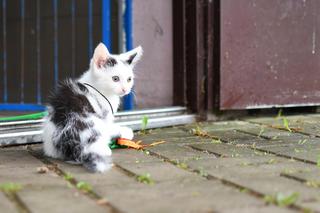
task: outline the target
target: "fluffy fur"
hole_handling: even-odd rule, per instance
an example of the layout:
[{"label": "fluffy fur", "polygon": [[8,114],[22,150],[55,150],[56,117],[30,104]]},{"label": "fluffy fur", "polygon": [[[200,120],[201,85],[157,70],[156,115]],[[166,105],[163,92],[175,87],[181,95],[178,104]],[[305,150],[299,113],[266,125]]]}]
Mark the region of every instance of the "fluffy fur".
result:
[{"label": "fluffy fur", "polygon": [[[43,135],[44,143],[43,148],[46,155],[52,157],[83,164],[88,169],[93,172],[102,172],[111,167],[111,151],[108,145],[113,137],[133,138],[133,133],[131,129],[126,127],[121,127],[113,122],[114,117],[112,113],[112,109],[116,112],[120,102],[120,97],[130,93],[134,80],[133,68],[142,55],[142,48],[140,47],[128,52],[118,55],[111,55],[101,42],[96,48],[88,71],[83,74],[79,79],[74,80],[68,79],[60,83],[49,99],[48,114],[45,122]],[[103,94],[108,99],[110,103],[102,96],[99,92]],[[90,84],[100,92],[98,91],[85,84]]]}]

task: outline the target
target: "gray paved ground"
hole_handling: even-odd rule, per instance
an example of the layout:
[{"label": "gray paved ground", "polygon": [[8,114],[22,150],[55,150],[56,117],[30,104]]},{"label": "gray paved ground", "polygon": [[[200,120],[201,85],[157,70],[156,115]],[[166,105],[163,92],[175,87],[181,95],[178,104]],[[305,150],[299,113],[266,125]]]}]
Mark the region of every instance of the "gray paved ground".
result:
[{"label": "gray paved ground", "polygon": [[[43,157],[40,145],[5,147],[0,149],[0,189],[0,212],[164,212],[320,212],[320,115],[305,115],[303,116],[272,117],[249,119],[238,121],[201,123],[183,126],[153,130],[145,135],[139,135],[135,138],[147,144],[165,139],[166,143],[139,151],[127,149],[114,150],[113,158],[114,166],[111,170],[103,174],[90,174],[83,167]],[[40,174],[39,169],[44,170]],[[9,182],[13,183],[10,188]]]}]

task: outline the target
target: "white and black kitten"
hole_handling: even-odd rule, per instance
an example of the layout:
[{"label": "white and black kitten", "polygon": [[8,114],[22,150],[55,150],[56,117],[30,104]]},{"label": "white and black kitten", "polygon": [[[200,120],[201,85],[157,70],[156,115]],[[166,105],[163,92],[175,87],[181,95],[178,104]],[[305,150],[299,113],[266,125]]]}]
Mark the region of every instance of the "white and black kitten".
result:
[{"label": "white and black kitten", "polygon": [[88,71],[83,74],[79,79],[75,80],[68,79],[60,83],[50,98],[48,108],[49,114],[46,119],[44,126],[43,138],[44,142],[44,152],[48,156],[74,162],[81,163],[89,170],[95,172],[103,172],[111,167],[111,151],[108,145],[113,137],[133,138],[133,131],[127,127],[121,127],[113,122],[114,118],[113,113],[117,111],[120,101],[120,97],[130,93],[133,83],[134,75],[133,68],[142,55],[142,49],[140,46],[128,52],[118,55],[111,55],[104,44],[100,43],[96,48]]}]

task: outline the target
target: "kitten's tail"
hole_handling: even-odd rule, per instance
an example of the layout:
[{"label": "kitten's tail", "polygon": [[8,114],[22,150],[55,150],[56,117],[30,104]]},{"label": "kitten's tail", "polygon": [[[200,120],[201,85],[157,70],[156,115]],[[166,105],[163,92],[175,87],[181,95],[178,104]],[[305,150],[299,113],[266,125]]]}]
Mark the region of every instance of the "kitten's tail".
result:
[{"label": "kitten's tail", "polygon": [[112,167],[112,158],[99,155],[93,152],[92,152],[84,155],[82,159],[83,166],[92,172],[104,172]]}]

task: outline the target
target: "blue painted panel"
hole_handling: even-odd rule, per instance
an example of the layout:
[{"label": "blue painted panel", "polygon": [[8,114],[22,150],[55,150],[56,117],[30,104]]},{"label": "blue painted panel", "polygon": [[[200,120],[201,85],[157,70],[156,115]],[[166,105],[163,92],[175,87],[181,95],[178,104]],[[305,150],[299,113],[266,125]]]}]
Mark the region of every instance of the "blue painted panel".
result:
[{"label": "blue painted panel", "polygon": [[[133,34],[132,27],[132,0],[127,0],[125,1],[125,5],[124,22],[125,33],[126,41],[126,50],[128,51],[132,49],[133,49],[133,41],[132,32]],[[125,96],[124,99],[124,105],[123,103],[124,110],[130,110],[134,109],[134,97],[132,91],[131,93]]]},{"label": "blue painted panel", "polygon": [[110,52],[112,52],[112,48],[111,43],[112,43],[111,38],[111,4],[110,0],[102,0],[102,41],[107,47]]},{"label": "blue painted panel", "polygon": [[30,104],[0,104],[0,111],[45,111],[46,109],[46,107],[42,105]]}]

